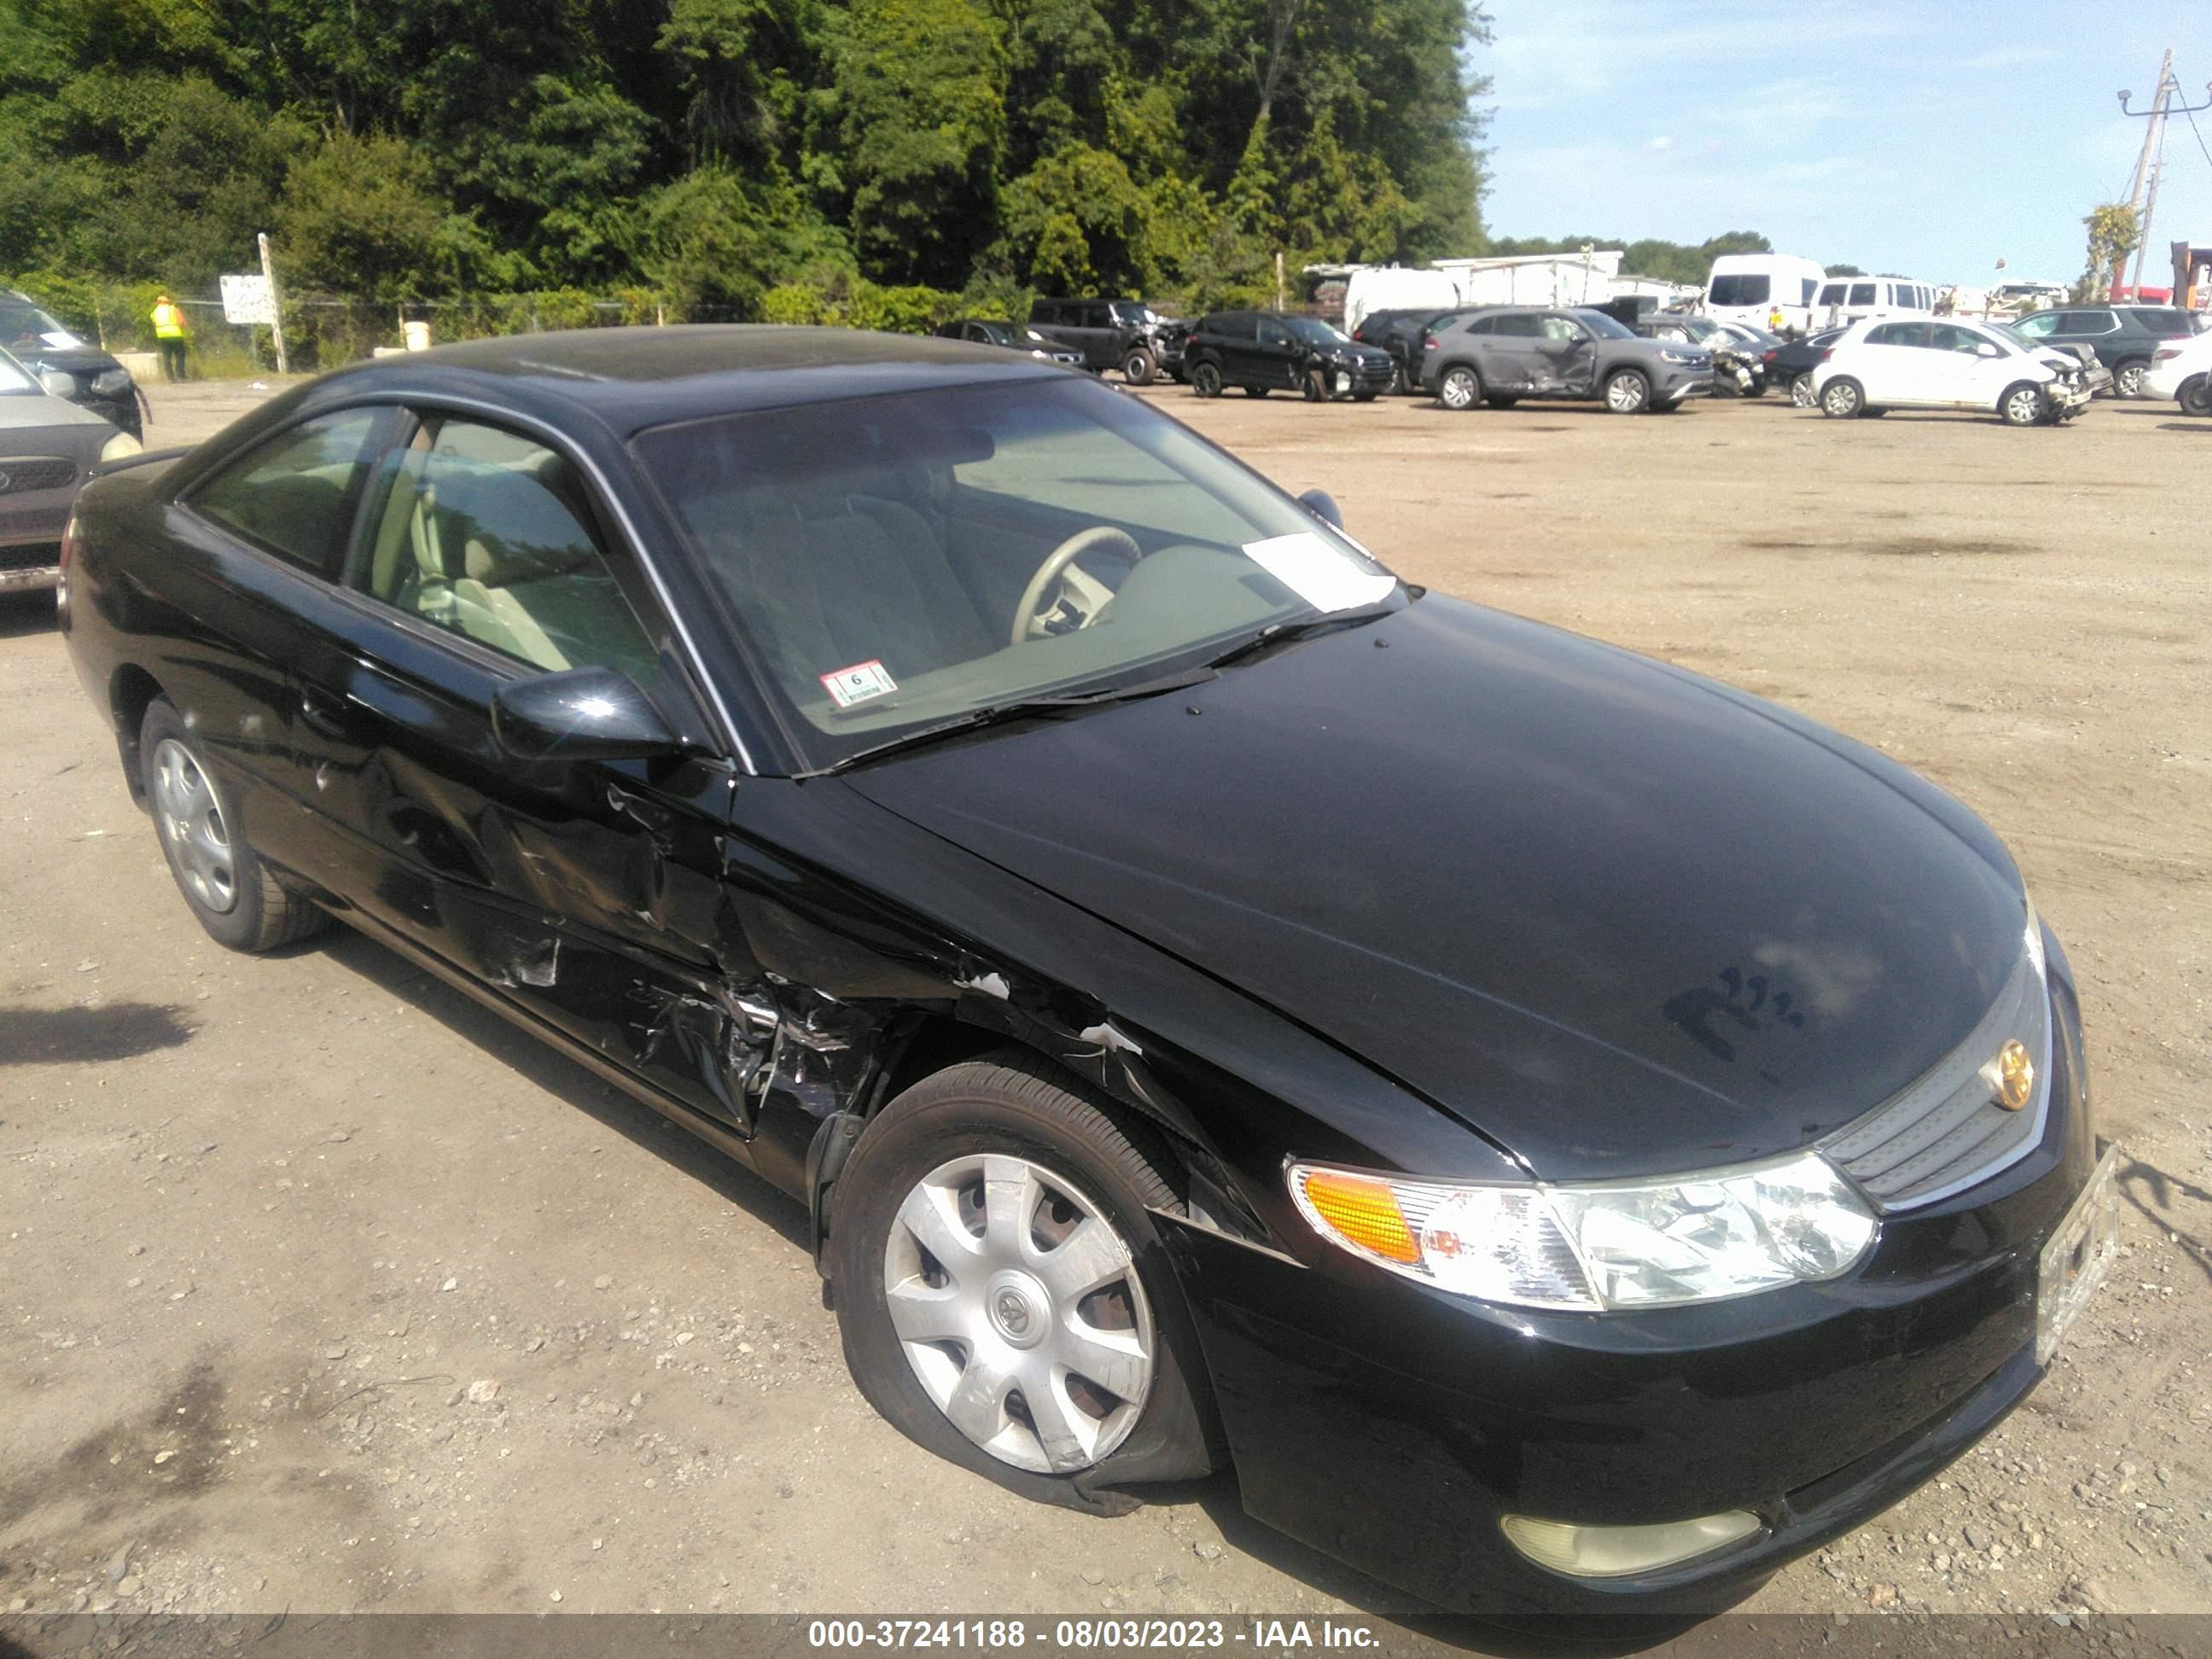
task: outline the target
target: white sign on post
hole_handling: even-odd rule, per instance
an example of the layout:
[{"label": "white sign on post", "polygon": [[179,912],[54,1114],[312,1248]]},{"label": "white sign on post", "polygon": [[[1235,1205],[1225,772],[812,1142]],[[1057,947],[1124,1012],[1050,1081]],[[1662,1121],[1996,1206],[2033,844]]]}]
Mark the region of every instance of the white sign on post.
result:
[{"label": "white sign on post", "polygon": [[234,325],[272,326],[276,319],[269,279],[261,274],[221,276],[220,283],[225,321]]}]

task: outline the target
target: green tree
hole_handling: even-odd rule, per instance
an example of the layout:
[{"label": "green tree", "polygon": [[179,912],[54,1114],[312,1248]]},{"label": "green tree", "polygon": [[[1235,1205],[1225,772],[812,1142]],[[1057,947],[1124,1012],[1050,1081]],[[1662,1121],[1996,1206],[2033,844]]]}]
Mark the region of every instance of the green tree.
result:
[{"label": "green tree", "polygon": [[2141,244],[2140,220],[2136,209],[2124,204],[2108,204],[2095,207],[2083,222],[2087,230],[2087,267],[2075,297],[2095,301],[2106,298],[2110,288],[2121,283],[2124,263]]}]

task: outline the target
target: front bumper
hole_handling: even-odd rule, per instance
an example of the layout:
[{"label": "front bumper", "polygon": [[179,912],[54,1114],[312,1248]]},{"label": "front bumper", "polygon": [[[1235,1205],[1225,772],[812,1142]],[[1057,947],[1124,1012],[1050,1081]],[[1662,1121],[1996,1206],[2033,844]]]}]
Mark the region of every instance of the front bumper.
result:
[{"label": "front bumper", "polygon": [[2086,383],[2070,386],[2054,382],[2044,387],[2046,400],[2055,411],[2070,413],[2088,406],[2094,396],[2091,387]]},{"label": "front bumper", "polygon": [[1713,395],[1714,374],[1709,370],[1695,371],[1663,379],[1654,389],[1654,401],[1662,406],[1671,406],[1692,398]]},{"label": "front bumper", "polygon": [[[1992,1428],[2034,1385],[2038,1257],[2095,1164],[2082,1095],[2079,1023],[2069,993],[2054,981],[2053,1105],[2042,1143],[2027,1157],[1957,1199],[1885,1219],[1874,1255],[1845,1279],[1704,1306],[1602,1316],[1550,1314],[1473,1304],[1323,1253],[1304,1263],[1188,1225],[1173,1229],[1169,1244],[1193,1308],[1246,1508],[1255,1518],[1440,1607],[1476,1614],[1715,1610],[1741,1597],[1784,1565],[1898,1502]],[[1763,1527],[1743,1542],[1661,1572],[1612,1580],[1570,1577],[1535,1565],[1506,1541],[1500,1522],[1509,1513],[1602,1527],[1645,1524],[1751,1510]]]}]

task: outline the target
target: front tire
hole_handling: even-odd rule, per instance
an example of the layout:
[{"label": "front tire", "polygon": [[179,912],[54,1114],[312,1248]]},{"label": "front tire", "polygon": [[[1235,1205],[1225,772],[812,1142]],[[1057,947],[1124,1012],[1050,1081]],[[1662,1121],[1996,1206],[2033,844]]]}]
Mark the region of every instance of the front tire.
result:
[{"label": "front tire", "polygon": [[1481,383],[1476,371],[1466,365],[1455,365],[1446,369],[1440,380],[1437,394],[1439,402],[1448,410],[1462,412],[1472,409],[1483,397]]},{"label": "front tire", "polygon": [[1302,383],[1303,394],[1306,401],[1312,403],[1326,402],[1331,399],[1326,372],[1319,368],[1308,370]]},{"label": "front tire", "polygon": [[2197,375],[2183,383],[2177,390],[2177,404],[2182,413],[2197,417],[2212,416],[2212,376]]},{"label": "front tire", "polygon": [[1844,419],[1858,417],[1865,412],[1866,405],[1863,389],[1857,382],[1847,377],[1838,377],[1829,381],[1820,392],[1820,406],[1823,414],[1829,418]]},{"label": "front tire", "polygon": [[150,703],[142,724],[139,749],[143,787],[169,870],[190,909],[210,937],[228,948],[252,954],[302,939],[328,924],[328,917],[313,902],[282,885],[240,832],[236,815],[216,787],[198,743],[174,705],[161,697]]},{"label": "front tire", "polygon": [[1221,394],[1223,383],[1219,368],[1212,362],[1197,364],[1191,372],[1191,382],[1194,391],[1198,397],[1204,398],[1218,398]]},{"label": "front tire", "polygon": [[1604,388],[1604,401],[1608,411],[1617,414],[1630,415],[1644,412],[1650,407],[1651,391],[1650,380],[1638,370],[1621,369],[1608,377]]},{"label": "front tire", "polygon": [[2004,424],[2014,427],[2028,427],[2043,423],[2048,414],[2047,402],[2040,388],[2032,383],[2021,382],[2008,389],[1999,400],[1998,410]]},{"label": "front tire", "polygon": [[1127,384],[1141,386],[1152,384],[1158,374],[1157,360],[1151,350],[1140,348],[1131,350],[1124,359],[1121,368]]},{"label": "front tire", "polygon": [[896,1428],[925,1448],[1031,1497],[1076,1504],[1090,1500],[1087,1488],[1128,1480],[1193,1478],[1219,1462],[1196,1341],[1152,1212],[1182,1208],[1163,1159],[1149,1155],[1096,1103],[1028,1054],[1012,1052],[950,1067],[906,1090],[864,1132],[835,1187],[828,1249],[847,1362],[863,1394]]}]

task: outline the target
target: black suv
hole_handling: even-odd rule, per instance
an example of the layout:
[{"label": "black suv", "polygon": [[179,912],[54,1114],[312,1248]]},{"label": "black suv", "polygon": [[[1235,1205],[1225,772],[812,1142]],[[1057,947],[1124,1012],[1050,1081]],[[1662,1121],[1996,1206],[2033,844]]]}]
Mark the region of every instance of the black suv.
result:
[{"label": "black suv", "polygon": [[130,374],[107,351],[82,341],[23,293],[0,289],[0,341],[50,393],[93,410],[137,440],[143,437],[138,388]]},{"label": "black suv", "polygon": [[1147,305],[1130,299],[1038,299],[1033,302],[1028,324],[1042,334],[1080,353],[1085,366],[1097,372],[1118,367],[1129,384],[1146,385],[1157,378],[1165,356],[1160,320]]},{"label": "black suv", "polygon": [[1391,308],[1368,313],[1352,332],[1353,341],[1385,350],[1392,359],[1395,374],[1391,391],[1410,392],[1418,390],[1423,342],[1468,307],[1441,308],[1428,307],[1417,308]]},{"label": "black suv", "polygon": [[1273,390],[1299,390],[1311,402],[1346,396],[1367,403],[1394,384],[1395,368],[1389,352],[1356,343],[1320,319],[1300,314],[1249,311],[1212,313],[1201,319],[1185,339],[1184,374],[1200,397],[1215,397],[1227,386],[1240,386],[1249,397],[1263,397]]},{"label": "black suv", "polygon": [[2179,308],[2147,306],[2108,306],[2060,307],[2023,315],[2008,325],[2014,331],[2039,344],[2089,347],[2113,376],[2112,395],[2132,398],[2141,396],[2142,376],[2161,341],[2188,337],[2197,331],[2191,313]]}]

